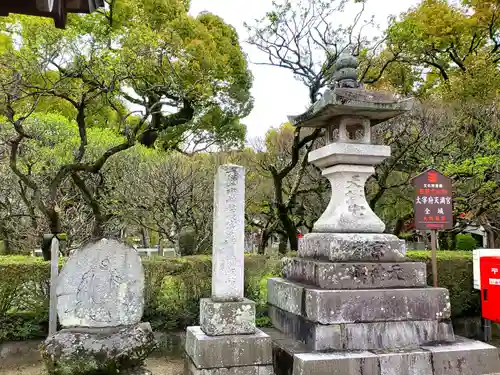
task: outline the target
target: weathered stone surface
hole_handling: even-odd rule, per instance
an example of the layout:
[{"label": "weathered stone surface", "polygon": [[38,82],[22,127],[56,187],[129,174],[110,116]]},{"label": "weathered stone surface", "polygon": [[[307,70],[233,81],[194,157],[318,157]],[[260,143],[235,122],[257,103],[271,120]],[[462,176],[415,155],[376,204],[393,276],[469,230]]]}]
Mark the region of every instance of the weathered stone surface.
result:
[{"label": "weathered stone surface", "polygon": [[57,309],[60,322],[64,327],[111,327],[136,324],[140,322],[143,313],[144,303],[143,293],[144,287],[144,273],[140,258],[136,251],[132,248],[116,241],[104,239],[86,246],[73,254],[63,268],[57,283]]},{"label": "weathered stone surface", "polygon": [[184,375],[273,375],[273,365],[253,366],[243,366],[223,368],[211,368],[209,369],[197,368],[189,357],[185,359],[185,368]]},{"label": "weathered stone surface", "polygon": [[306,353],[311,351],[304,344],[273,328],[266,328],[262,330],[272,338],[273,346],[273,357],[274,373],[277,375],[292,375],[293,371],[294,355],[300,353]]},{"label": "weathered stone surface", "polygon": [[423,345],[438,341],[454,341],[453,329],[450,322],[428,321],[409,321],[393,322],[335,324],[325,325],[312,322],[300,316],[282,310],[270,305],[268,310],[270,318],[274,327],[294,339],[304,342],[309,349],[317,351],[342,350],[370,350],[396,348],[417,348]]},{"label": "weathered stone surface", "polygon": [[316,324],[300,316],[285,311],[271,305],[268,305],[268,313],[274,327],[296,340],[303,341],[309,350],[322,351],[333,349],[343,349],[345,336],[341,325],[324,325]]},{"label": "weathered stone surface", "polygon": [[443,344],[438,344],[430,346],[424,346],[423,349],[429,351],[432,355],[432,363],[434,371],[434,375],[488,375],[499,371],[500,367],[499,351],[496,347],[477,341],[462,338],[458,338],[455,343]]},{"label": "weathered stone surface", "polygon": [[340,164],[343,165],[350,165],[372,166],[378,164],[390,156],[391,152],[390,146],[355,143],[334,142],[310,152],[307,160],[319,168],[326,168]]},{"label": "weathered stone surface", "polygon": [[268,278],[268,303],[270,304],[297,315],[301,315],[302,311],[302,304],[304,288],[298,284],[284,280],[280,278]]},{"label": "weathered stone surface", "polygon": [[446,320],[450,318],[451,310],[448,291],[443,288],[380,289],[338,290],[330,290],[314,289],[278,278],[273,278],[268,280],[268,303],[291,313],[303,316],[309,320],[323,324],[417,320]]},{"label": "weathered stone surface", "polygon": [[324,324],[367,322],[400,321],[405,320],[428,320],[449,319],[451,315],[451,306],[449,300],[448,290],[443,288],[415,288],[413,289],[363,290],[333,290],[305,289],[305,316],[310,320]]},{"label": "weathered stone surface", "polygon": [[206,298],[200,300],[200,324],[202,331],[209,335],[226,335],[249,334],[255,333],[256,329],[255,324],[255,302],[245,299],[239,302],[217,302]]},{"label": "weathered stone surface", "polygon": [[102,371],[106,373],[113,373],[119,371],[130,371],[134,374],[146,369],[142,368],[144,361],[154,348],[155,342],[151,328],[148,323],[142,323],[137,325],[118,328],[86,328],[64,329],[51,336],[42,344],[41,353],[49,374],[60,375],[69,375],[92,374]]},{"label": "weathered stone surface", "polygon": [[380,370],[377,356],[369,352],[336,352],[334,353],[303,353],[294,355],[293,370],[293,375],[380,375]]},{"label": "weathered stone surface", "polygon": [[380,365],[381,375],[433,375],[433,371],[431,361],[431,354],[422,350],[392,350],[389,352],[385,351],[379,353],[375,352],[378,356]]},{"label": "weathered stone surface", "polygon": [[303,258],[313,258],[327,260],[333,262],[358,261],[372,261],[395,262],[404,261],[405,246],[405,242],[394,235],[386,234],[358,233],[309,233],[300,241],[298,253],[298,257]]},{"label": "weathered stone surface", "polygon": [[212,299],[222,301],[238,301],[243,299],[244,279],[244,241],[245,179],[244,168],[237,165],[223,165],[218,168],[215,180],[214,193],[214,212],[213,235],[212,266]]},{"label": "weathered stone surface", "polygon": [[285,258],[283,262],[283,271],[286,279],[314,285],[323,289],[360,289],[383,288],[420,287],[425,287],[427,282],[426,263],[407,262],[393,263],[332,263],[300,258]]},{"label": "weathered stone surface", "polygon": [[339,118],[346,117],[351,118],[361,116],[370,120],[371,125],[377,124],[399,115],[412,108],[414,101],[410,99],[398,100],[386,93],[375,92],[360,88],[354,84],[349,87],[338,87],[326,89],[324,93],[319,100],[314,103],[305,113],[295,116],[288,116],[289,121],[296,126],[309,127],[319,127],[336,126]]},{"label": "weathered stone surface", "polygon": [[381,349],[404,348],[415,348],[428,343],[439,341],[454,341],[454,336],[451,322],[440,322],[435,320],[433,321],[412,321],[390,322],[364,323],[355,323],[342,325],[345,336],[343,344],[343,348],[350,350],[366,350]]},{"label": "weathered stone surface", "polygon": [[203,333],[200,327],[188,327],[186,334],[186,353],[190,357],[197,368],[216,368],[240,366],[267,365],[272,364],[272,347],[271,338],[260,330],[256,330],[256,334],[245,335],[209,336]]},{"label": "weathered stone surface", "polygon": [[[385,225],[379,217],[372,211],[365,198],[364,186],[368,178],[374,173],[374,168],[370,166],[378,163],[371,164],[369,158],[365,158],[363,154],[354,156],[359,159],[365,159],[365,165],[355,165],[343,164],[331,166],[322,170],[322,175],[328,179],[331,185],[331,191],[336,193],[331,195],[330,201],[325,211],[315,223],[313,229],[314,232],[325,233],[383,233],[385,229]],[[341,155],[334,154],[326,158],[327,160],[334,159],[341,163]],[[350,144],[350,146],[362,147],[378,147],[372,145]],[[335,145],[330,143],[326,148]],[[335,144],[338,146],[344,144]]]}]

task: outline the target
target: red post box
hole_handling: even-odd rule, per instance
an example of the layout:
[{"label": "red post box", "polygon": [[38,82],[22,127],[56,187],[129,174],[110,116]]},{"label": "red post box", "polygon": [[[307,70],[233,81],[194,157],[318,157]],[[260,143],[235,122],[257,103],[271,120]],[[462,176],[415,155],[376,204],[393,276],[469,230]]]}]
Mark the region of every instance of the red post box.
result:
[{"label": "red post box", "polygon": [[500,322],[500,257],[481,257],[480,262],[481,295],[482,307],[482,314],[483,318],[494,322]]}]

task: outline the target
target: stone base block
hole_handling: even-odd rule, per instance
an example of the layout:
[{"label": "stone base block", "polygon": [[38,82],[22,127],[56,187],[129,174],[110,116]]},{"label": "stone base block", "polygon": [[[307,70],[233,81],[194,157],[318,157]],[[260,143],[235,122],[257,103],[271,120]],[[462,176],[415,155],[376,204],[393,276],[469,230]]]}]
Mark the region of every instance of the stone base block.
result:
[{"label": "stone base block", "polygon": [[459,338],[455,343],[447,344],[441,344],[429,346],[424,346],[423,349],[429,351],[432,355],[432,364],[434,371],[433,375],[483,375],[496,373],[500,371],[500,361],[498,348],[481,342],[462,338]]},{"label": "stone base block", "polygon": [[363,352],[345,352],[323,353],[302,353],[294,355],[293,370],[293,375],[380,375],[379,362],[377,355],[365,351]]},{"label": "stone base block", "polygon": [[335,349],[343,349],[344,336],[340,325],[324,325],[316,324],[298,315],[293,314],[269,305],[268,308],[268,313],[274,327],[294,339],[303,342],[309,350],[320,351]]},{"label": "stone base block", "polygon": [[334,262],[353,261],[375,261],[396,262],[405,260],[405,242],[394,235],[386,234],[356,233],[308,233],[300,240],[298,254],[298,258],[313,258],[326,260]]},{"label": "stone base block", "polygon": [[497,348],[480,342],[457,337],[457,341],[452,343],[430,345],[415,349],[405,350],[338,351],[329,353],[314,353],[308,352],[304,345],[295,340],[287,339],[285,335],[271,328],[265,331],[272,337],[273,343],[275,375],[337,374],[348,375],[354,374],[359,375],[490,375],[499,371],[500,367],[499,352]]},{"label": "stone base block", "polygon": [[408,262],[394,263],[337,263],[325,262],[301,258],[285,258],[283,262],[283,271],[286,279],[313,285],[323,289],[367,289],[380,288],[427,287],[427,275],[425,263]]},{"label": "stone base block", "polygon": [[256,330],[255,334],[247,335],[207,336],[198,325],[197,327],[188,327],[186,331],[186,341],[185,345],[186,353],[191,359],[196,367],[201,369],[230,367],[272,365],[272,347],[271,338],[260,330]]},{"label": "stone base block", "polygon": [[284,280],[280,278],[270,278],[268,282],[268,303],[281,309],[297,315],[301,315],[311,321],[323,324],[333,324],[363,322],[373,322],[419,320],[448,320],[451,315],[451,307],[447,289],[441,288],[386,289],[333,290],[313,289],[308,286]]},{"label": "stone base block", "polygon": [[217,302],[208,298],[200,299],[200,325],[202,330],[205,334],[213,336],[247,334],[252,334],[256,332],[255,319],[255,302],[245,299],[239,302]]},{"label": "stone base block", "polygon": [[41,353],[49,375],[72,375],[77,374],[81,375],[103,373],[149,374],[143,366],[144,361],[154,349],[156,343],[149,323],[142,323],[137,325],[126,327],[92,329],[88,328],[63,329],[45,340],[41,348]]},{"label": "stone base block", "polygon": [[212,368],[208,369],[198,368],[188,356],[185,360],[184,375],[273,375],[273,365],[251,366],[226,367],[218,368]]},{"label": "stone base block", "polygon": [[373,353],[378,355],[380,368],[380,375],[433,375],[433,372],[430,353],[422,350],[390,350],[392,351],[376,352]]},{"label": "stone base block", "polygon": [[304,343],[308,349],[315,351],[350,350],[368,350],[398,348],[417,348],[423,345],[435,342],[452,342],[455,338],[451,322],[447,321],[411,321],[343,324],[324,325],[312,322],[300,316],[282,310],[270,305],[269,314],[274,327],[293,338]]}]

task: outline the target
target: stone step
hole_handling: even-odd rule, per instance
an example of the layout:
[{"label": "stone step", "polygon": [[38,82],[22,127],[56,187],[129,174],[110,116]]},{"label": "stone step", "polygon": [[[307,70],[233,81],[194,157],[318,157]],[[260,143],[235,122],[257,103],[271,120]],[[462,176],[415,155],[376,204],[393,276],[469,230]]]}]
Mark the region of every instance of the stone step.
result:
[{"label": "stone step", "polygon": [[184,371],[184,375],[274,375],[273,365],[258,365],[246,366],[226,367],[205,369],[196,367],[196,366],[190,358],[186,356],[185,361]]},{"label": "stone step", "polygon": [[334,263],[302,258],[285,258],[283,262],[283,271],[286,279],[313,285],[323,289],[356,289],[422,287],[427,286],[427,275],[425,263],[410,262],[390,263],[367,263]]},{"label": "stone step", "polygon": [[314,289],[309,286],[289,281],[279,278],[269,278],[268,283],[268,303],[281,309],[304,317],[313,322],[326,324],[418,320],[446,320],[450,318],[451,312],[448,290],[443,288],[384,289],[332,290]]},{"label": "stone step", "polygon": [[398,350],[342,351],[337,351],[329,353],[320,353],[306,352],[302,344],[290,339],[284,339],[282,333],[272,330],[266,330],[273,340],[274,364],[274,371],[276,375],[488,375],[499,371],[500,363],[498,349],[490,345],[458,337],[456,342],[439,345],[432,345],[414,349]]},{"label": "stone step", "polygon": [[433,375],[446,375],[450,374],[457,375],[476,375],[491,374],[500,371],[500,361],[499,352],[497,348],[479,341],[458,337],[456,342],[449,344],[439,344],[421,347],[432,354],[432,364],[434,371]]},{"label": "stone step", "polygon": [[367,261],[400,262],[405,260],[405,242],[394,235],[388,234],[358,233],[308,233],[299,241],[298,258],[311,258],[327,260],[334,262],[359,261]]},{"label": "stone step", "polygon": [[285,311],[270,305],[269,310],[269,316],[274,327],[294,339],[304,342],[307,348],[314,351],[349,350],[364,350],[410,348],[417,348],[423,345],[435,342],[451,342],[455,339],[451,322],[434,320],[430,321],[412,321],[340,324],[324,325],[312,322],[300,316]]},{"label": "stone step", "polygon": [[204,333],[199,326],[195,326],[186,328],[186,340],[185,347],[187,355],[198,369],[205,369],[244,366],[263,366],[272,364],[272,349],[271,338],[260,330],[256,330],[255,334],[243,335],[209,336]]}]

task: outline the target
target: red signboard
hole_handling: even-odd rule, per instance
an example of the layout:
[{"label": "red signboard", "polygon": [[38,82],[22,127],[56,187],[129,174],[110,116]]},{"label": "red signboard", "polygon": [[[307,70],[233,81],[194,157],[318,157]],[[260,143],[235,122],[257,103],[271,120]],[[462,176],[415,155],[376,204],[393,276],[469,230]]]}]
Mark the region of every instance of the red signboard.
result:
[{"label": "red signboard", "polygon": [[451,179],[443,175],[434,169],[431,169],[424,172],[413,179],[413,184],[415,188],[414,208],[415,224],[415,228],[419,230],[440,230],[453,228],[453,217],[452,186]]}]

